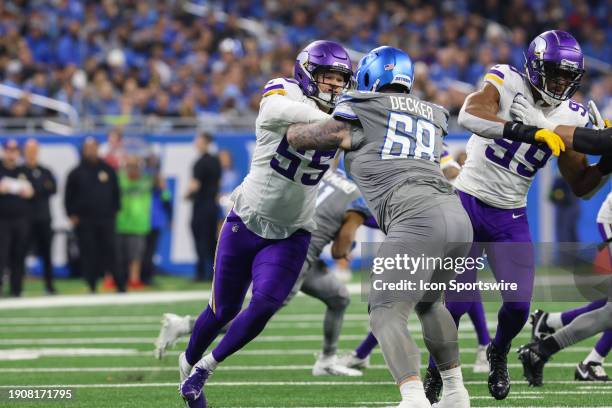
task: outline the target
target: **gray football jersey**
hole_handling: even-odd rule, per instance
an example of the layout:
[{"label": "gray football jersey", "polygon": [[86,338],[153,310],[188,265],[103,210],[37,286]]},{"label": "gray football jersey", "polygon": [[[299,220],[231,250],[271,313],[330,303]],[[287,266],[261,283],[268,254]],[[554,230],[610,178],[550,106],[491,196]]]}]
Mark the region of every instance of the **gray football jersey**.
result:
[{"label": "gray football jersey", "polygon": [[365,218],[370,217],[370,213],[356,185],[338,170],[326,172],[319,184],[316,203],[315,220],[317,227],[312,233],[307,256],[307,261],[311,264],[318,259],[325,246],[332,242],[341,226],[346,212],[349,211],[356,211],[362,213]]},{"label": "gray football jersey", "polygon": [[[408,94],[361,92],[354,91],[346,94],[339,102],[332,116],[353,122],[351,133],[351,150],[345,153],[345,167],[360,189],[369,207],[373,212],[381,229],[386,233],[392,220],[417,214],[454,194],[452,187],[445,178],[440,167],[440,157],[443,150],[443,138],[447,133],[448,112],[443,108]],[[394,200],[391,195],[400,188],[402,200]]]}]

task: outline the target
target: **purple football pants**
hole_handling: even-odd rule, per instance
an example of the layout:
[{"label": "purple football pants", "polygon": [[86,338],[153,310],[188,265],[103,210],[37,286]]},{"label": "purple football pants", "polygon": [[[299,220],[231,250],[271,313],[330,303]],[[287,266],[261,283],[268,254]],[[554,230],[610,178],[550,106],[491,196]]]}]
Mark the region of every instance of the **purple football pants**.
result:
[{"label": "purple football pants", "polygon": [[[310,240],[310,233],[304,230],[298,230],[286,239],[265,239],[250,231],[238,216],[231,210],[227,217],[221,231],[215,258],[215,266],[211,298],[208,306],[196,320],[190,340],[186,350],[186,360],[192,365],[198,362],[224,326],[234,319],[223,338],[211,353],[216,361],[220,362],[246,345],[262,331],[269,320],[282,305],[294,286],[305,260]],[[247,307],[241,312],[242,305],[251,282],[253,283],[252,297]]]}]

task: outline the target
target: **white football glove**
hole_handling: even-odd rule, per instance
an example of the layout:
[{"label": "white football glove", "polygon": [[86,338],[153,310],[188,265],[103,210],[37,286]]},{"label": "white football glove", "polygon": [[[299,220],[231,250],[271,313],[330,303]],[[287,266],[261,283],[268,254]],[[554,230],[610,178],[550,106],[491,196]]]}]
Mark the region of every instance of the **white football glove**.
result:
[{"label": "white football glove", "polygon": [[556,126],[546,118],[541,110],[537,107],[533,105],[521,94],[517,94],[515,97],[511,106],[510,112],[513,119],[526,125],[536,126],[537,128],[553,130]]},{"label": "white football glove", "polygon": [[603,118],[601,114],[594,101],[592,100],[588,102],[588,108],[589,118],[592,124],[594,129],[599,130],[607,128],[611,126],[610,120]]}]

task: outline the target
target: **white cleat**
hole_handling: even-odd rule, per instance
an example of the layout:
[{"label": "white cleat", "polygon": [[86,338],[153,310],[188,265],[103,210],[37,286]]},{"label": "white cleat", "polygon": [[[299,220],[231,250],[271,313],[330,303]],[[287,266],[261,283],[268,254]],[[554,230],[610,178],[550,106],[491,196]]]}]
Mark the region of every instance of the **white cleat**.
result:
[{"label": "white cleat", "polygon": [[363,359],[356,356],[355,352],[351,352],[342,356],[338,358],[338,364],[349,368],[360,369],[362,370],[370,367],[370,357],[369,355]]},{"label": "white cleat", "polygon": [[169,347],[173,347],[180,338],[191,333],[190,316],[180,316],[170,313],[165,313],[161,321],[162,325],[159,335],[155,342],[155,349],[154,354],[157,359],[162,359],[166,351]]},{"label": "white cleat", "polygon": [[193,367],[187,362],[185,355],[185,353],[184,352],[179,355],[179,366],[180,382],[183,383],[188,376],[189,376],[191,372]]},{"label": "white cleat", "polygon": [[326,357],[320,356],[315,363],[312,369],[312,376],[325,376],[329,375],[336,376],[346,376],[355,377],[363,375],[361,371],[339,364],[337,357],[335,355],[331,357]]},{"label": "white cleat", "polygon": [[475,362],[473,368],[473,373],[489,373],[489,364],[487,359],[486,352],[487,346],[479,345],[476,352],[476,357]]},{"label": "white cleat", "polygon": [[432,406],[425,396],[424,394],[421,396],[413,395],[405,397],[396,408],[432,408]]},{"label": "white cleat", "polygon": [[470,400],[468,392],[464,387],[457,389],[453,390],[446,393],[443,390],[441,401],[433,405],[433,408],[470,408]]}]

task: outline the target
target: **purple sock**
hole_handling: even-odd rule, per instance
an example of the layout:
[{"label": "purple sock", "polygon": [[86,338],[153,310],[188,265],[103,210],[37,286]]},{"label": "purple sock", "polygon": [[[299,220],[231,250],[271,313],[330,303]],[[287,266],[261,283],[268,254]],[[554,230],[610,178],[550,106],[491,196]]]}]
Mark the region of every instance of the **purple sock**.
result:
[{"label": "purple sock", "polygon": [[488,345],[490,342],[490,337],[489,332],[487,326],[486,318],[484,308],[482,302],[474,302],[472,306],[468,312],[470,318],[474,326],[477,336],[479,345]]},{"label": "purple sock", "polygon": [[282,301],[277,301],[261,296],[259,297],[253,297],[248,307],[238,314],[232,323],[224,337],[216,347],[212,351],[213,356],[217,362],[221,362],[226,358],[242,348],[260,334],[271,317],[279,310],[282,305]]},{"label": "purple sock", "polygon": [[602,307],[606,304],[607,299],[602,299],[590,303],[582,307],[577,308],[566,311],[561,314],[561,321],[564,326],[568,324],[572,321],[577,317],[585,313],[598,309]]},{"label": "purple sock", "polygon": [[372,351],[377,345],[378,343],[372,332],[369,332],[368,334],[358,347],[355,349],[355,353],[358,358],[363,359],[370,355]]},{"label": "purple sock", "polygon": [[221,330],[229,320],[221,320],[217,318],[210,307],[209,305],[200,315],[195,322],[192,332],[185,354],[186,359],[189,364],[193,365],[199,361],[206,350],[219,334]]},{"label": "purple sock", "polygon": [[518,335],[527,321],[529,316],[530,306],[530,302],[504,302],[498,313],[498,322],[497,329],[494,341],[495,346],[503,350],[507,349],[510,345],[513,339]]},{"label": "purple sock", "polygon": [[595,351],[603,357],[606,357],[612,347],[612,330],[606,330],[600,339],[597,343],[595,347]]}]

